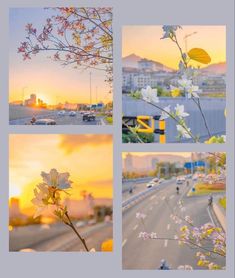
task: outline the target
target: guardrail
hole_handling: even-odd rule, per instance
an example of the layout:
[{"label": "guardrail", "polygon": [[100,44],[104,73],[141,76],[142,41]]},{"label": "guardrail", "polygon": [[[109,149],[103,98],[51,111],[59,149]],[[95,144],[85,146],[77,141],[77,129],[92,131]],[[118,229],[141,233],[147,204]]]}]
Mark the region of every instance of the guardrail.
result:
[{"label": "guardrail", "polygon": [[125,210],[129,208],[134,204],[145,198],[150,195],[151,195],[152,192],[158,190],[161,185],[165,185],[174,180],[172,179],[165,181],[162,183],[156,186],[154,186],[151,188],[149,188],[141,192],[136,194],[128,199],[122,202],[122,209]]}]

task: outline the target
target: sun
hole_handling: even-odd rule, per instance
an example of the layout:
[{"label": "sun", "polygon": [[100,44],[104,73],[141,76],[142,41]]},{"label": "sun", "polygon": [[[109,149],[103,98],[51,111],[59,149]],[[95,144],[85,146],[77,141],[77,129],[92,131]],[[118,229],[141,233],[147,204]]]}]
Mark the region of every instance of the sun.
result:
[{"label": "sun", "polygon": [[9,198],[15,197],[19,197],[21,194],[21,189],[17,186],[13,184],[12,183],[9,187]]}]

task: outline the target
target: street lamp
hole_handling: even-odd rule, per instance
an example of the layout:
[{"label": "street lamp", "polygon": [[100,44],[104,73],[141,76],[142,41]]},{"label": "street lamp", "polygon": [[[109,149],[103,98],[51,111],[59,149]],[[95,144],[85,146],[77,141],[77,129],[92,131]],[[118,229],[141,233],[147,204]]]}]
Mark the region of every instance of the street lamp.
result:
[{"label": "street lamp", "polygon": [[188,38],[198,33],[196,31],[189,34],[186,34],[183,39],[184,39],[185,43],[185,50],[186,54],[188,51],[187,47],[188,49],[188,44],[187,46],[188,42]]},{"label": "street lamp", "polygon": [[90,73],[90,112],[91,110],[92,101],[92,97],[91,84],[91,77],[92,73],[90,71],[89,75]]},{"label": "street lamp", "polygon": [[24,105],[24,99],[25,89],[29,88],[26,86],[25,85],[22,89],[22,105]]}]

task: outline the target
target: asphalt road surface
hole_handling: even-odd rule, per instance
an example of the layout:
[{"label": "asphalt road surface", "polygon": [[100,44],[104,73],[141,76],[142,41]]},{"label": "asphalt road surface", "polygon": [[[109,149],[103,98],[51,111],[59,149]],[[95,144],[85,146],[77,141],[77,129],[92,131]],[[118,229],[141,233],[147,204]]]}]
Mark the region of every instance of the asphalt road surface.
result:
[{"label": "asphalt road surface", "polygon": [[135,183],[133,181],[133,183],[131,182],[127,183],[130,189],[132,187],[133,190],[132,193],[129,193],[129,190],[124,191],[122,194],[122,200],[124,201],[128,199],[134,195],[139,193],[147,189],[146,184],[154,178],[150,177],[148,181]]},{"label": "asphalt road surface", "polygon": [[[34,225],[22,227],[17,228],[10,232],[9,245],[9,251],[19,251],[23,249],[32,249],[35,251],[84,251],[84,248],[80,241],[73,231],[68,227],[62,223],[56,223],[58,224],[49,225],[45,224],[39,225]],[[112,227],[112,223],[99,223],[94,225],[78,228],[78,230],[85,239],[89,249],[94,248],[99,252],[101,247],[102,242],[113,237]]]},{"label": "asphalt road surface", "polygon": [[[197,251],[203,251],[198,249],[193,249],[188,246],[183,245],[179,245],[177,240],[169,240],[164,238],[173,238],[178,234],[180,226],[171,220],[172,209],[178,215],[180,210],[178,201],[182,201],[183,205],[186,209],[183,215],[189,215],[193,221],[195,226],[200,226],[209,222],[215,222],[213,214],[208,208],[208,196],[187,197],[186,194],[190,190],[192,183],[188,186],[184,184],[180,185],[180,194],[176,195],[176,187],[175,180],[172,181],[162,184],[147,197],[128,209],[123,211],[123,228],[122,251],[123,269],[158,269],[162,258],[166,260],[171,269],[176,269],[180,265],[190,265],[195,269],[205,269],[197,266],[197,259],[195,255]],[[162,237],[164,240],[152,239],[144,240],[137,237],[141,231],[152,232],[156,232],[158,237]],[[136,212],[141,212],[147,215],[144,221],[144,226],[136,216]],[[223,266],[225,265],[225,259],[216,255],[213,261]]]},{"label": "asphalt road surface", "polygon": [[[76,116],[63,115],[65,116],[60,116],[56,113],[58,112],[52,111],[44,115],[37,115],[36,118],[37,120],[41,119],[45,119],[47,118],[55,120],[57,125],[105,125],[104,118],[105,117],[98,116],[95,121],[83,121],[82,119],[82,115],[79,113],[78,112]],[[24,118],[12,120],[9,121],[10,125],[25,125],[30,124],[30,119],[31,121],[32,117],[26,117],[28,118]]]}]

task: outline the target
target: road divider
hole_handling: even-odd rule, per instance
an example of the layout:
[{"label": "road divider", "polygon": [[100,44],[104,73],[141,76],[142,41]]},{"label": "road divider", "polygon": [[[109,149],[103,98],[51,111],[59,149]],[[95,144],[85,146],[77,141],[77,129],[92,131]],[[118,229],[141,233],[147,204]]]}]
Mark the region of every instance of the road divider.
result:
[{"label": "road divider", "polygon": [[[164,186],[172,182],[174,180],[172,179],[170,180],[164,181],[164,182],[160,184],[147,189],[132,196],[128,199],[122,202],[122,210],[124,211],[128,209],[140,201],[153,194],[153,192],[155,192],[160,189]],[[164,198],[161,200],[165,200],[166,197],[165,196],[161,197]],[[155,195],[156,197],[156,194]]]}]

